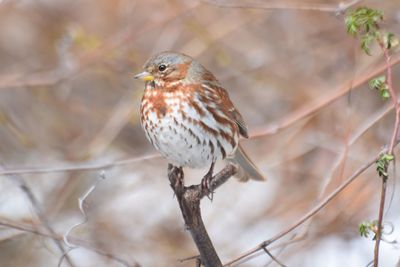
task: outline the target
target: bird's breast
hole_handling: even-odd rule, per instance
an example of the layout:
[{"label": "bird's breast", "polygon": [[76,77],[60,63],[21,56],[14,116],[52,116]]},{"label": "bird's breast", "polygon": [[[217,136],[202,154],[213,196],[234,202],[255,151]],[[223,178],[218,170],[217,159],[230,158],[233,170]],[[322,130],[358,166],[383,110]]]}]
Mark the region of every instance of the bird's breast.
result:
[{"label": "bird's breast", "polygon": [[224,113],[216,108],[212,108],[204,103],[201,99],[194,94],[189,94],[186,92],[178,91],[170,92],[154,89],[150,90],[146,90],[141,103],[141,121],[147,137],[154,146],[171,162],[180,166],[199,167],[203,167],[218,159],[224,158],[234,152],[237,146],[238,140],[238,132],[233,122],[228,120]]}]

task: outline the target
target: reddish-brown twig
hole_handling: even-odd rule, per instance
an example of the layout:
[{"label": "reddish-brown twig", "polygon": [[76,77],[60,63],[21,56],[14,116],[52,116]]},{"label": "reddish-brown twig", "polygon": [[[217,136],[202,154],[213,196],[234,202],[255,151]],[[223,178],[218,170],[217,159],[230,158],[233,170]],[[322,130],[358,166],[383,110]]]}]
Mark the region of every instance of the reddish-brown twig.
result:
[{"label": "reddish-brown twig", "polygon": [[[400,120],[400,107],[396,92],[395,91],[393,85],[392,76],[392,72],[391,57],[389,53],[389,50],[384,43],[380,40],[379,44],[384,53],[386,64],[387,73],[386,76],[386,81],[391,98],[394,106],[396,115],[394,127],[390,142],[389,148],[387,153],[392,156],[397,140],[398,131]],[[387,181],[388,177],[383,175],[382,181],[380,201],[377,227],[375,243],[374,254],[374,261],[373,266],[378,267],[379,259],[379,251],[380,243],[382,235],[382,226],[386,195]]]}]

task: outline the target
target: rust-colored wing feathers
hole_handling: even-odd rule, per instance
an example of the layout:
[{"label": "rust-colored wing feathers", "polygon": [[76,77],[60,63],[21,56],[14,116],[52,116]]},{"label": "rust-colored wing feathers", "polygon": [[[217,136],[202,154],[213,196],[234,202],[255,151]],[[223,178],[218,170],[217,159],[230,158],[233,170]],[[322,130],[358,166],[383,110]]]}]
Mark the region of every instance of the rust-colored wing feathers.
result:
[{"label": "rust-colored wing feathers", "polygon": [[[249,137],[248,130],[243,118],[239,112],[234,106],[226,90],[220,86],[217,80],[211,81],[211,85],[206,84],[202,86],[207,90],[212,90],[208,95],[213,98],[211,102],[218,103],[225,110],[228,117],[232,119],[236,124],[238,126],[239,132],[243,137],[247,138]],[[245,182],[251,179],[259,181],[264,181],[266,179],[244,151],[239,144],[238,147],[233,158],[228,160],[239,165],[240,167],[238,172],[237,177],[241,182]]]},{"label": "rust-colored wing feathers", "polygon": [[210,86],[206,85],[206,89],[210,90],[211,89],[213,91],[211,95],[214,97],[213,102],[215,102],[222,106],[226,112],[227,115],[233,120],[234,120],[237,125],[239,129],[239,132],[243,137],[248,138],[249,136],[247,127],[244,121],[242,116],[239,112],[234,106],[226,90],[220,86],[217,80],[212,81],[208,80],[211,82]]}]

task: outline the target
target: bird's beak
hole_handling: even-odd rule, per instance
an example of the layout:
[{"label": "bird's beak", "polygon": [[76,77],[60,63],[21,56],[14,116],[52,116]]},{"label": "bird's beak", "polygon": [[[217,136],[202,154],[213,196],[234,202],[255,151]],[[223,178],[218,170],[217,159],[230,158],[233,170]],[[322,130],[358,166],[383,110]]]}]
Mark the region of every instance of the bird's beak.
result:
[{"label": "bird's beak", "polygon": [[154,76],[149,73],[150,72],[144,71],[134,76],[135,79],[140,79],[144,81],[152,81],[154,80]]}]

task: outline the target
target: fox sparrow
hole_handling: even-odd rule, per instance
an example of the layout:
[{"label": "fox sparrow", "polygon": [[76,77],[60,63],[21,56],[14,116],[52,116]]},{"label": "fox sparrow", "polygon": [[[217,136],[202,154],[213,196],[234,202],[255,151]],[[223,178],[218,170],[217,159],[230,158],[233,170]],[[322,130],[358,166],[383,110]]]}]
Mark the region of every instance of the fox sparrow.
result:
[{"label": "fox sparrow", "polygon": [[216,160],[225,158],[239,164],[239,179],[245,182],[249,179],[260,180],[266,180],[245,153],[239,144],[239,135],[248,138],[248,131],[241,115],[230,100],[227,91],[220,84],[213,74],[191,57],[183,54],[170,52],[162,52],[151,57],[144,65],[144,71],[134,77],[145,81],[145,89],[141,104],[141,123],[148,139],[157,150],[171,163],[177,167],[201,168],[211,166],[203,181],[207,185],[211,178]]}]

